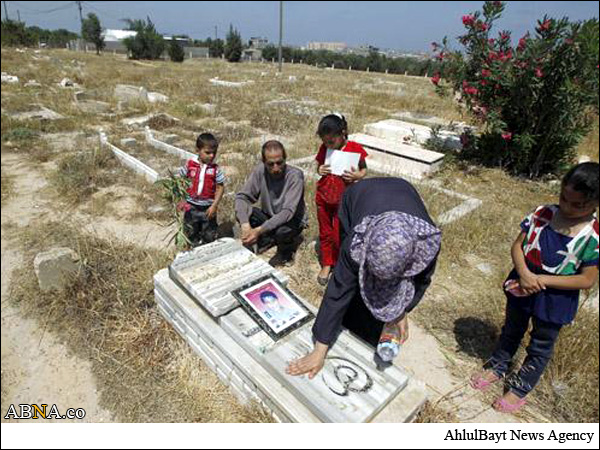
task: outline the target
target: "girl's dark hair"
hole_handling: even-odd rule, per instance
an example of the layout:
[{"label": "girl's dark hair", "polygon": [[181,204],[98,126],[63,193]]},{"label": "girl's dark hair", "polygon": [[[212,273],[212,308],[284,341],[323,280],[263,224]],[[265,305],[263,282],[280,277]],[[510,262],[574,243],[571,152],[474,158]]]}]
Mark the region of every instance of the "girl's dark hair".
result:
[{"label": "girl's dark hair", "polygon": [[348,123],[343,115],[332,114],[323,118],[320,122],[318,128],[317,135],[322,138],[329,136],[343,136],[347,135],[348,131]]},{"label": "girl's dark hair", "polygon": [[587,201],[592,201],[597,202],[600,200],[599,187],[600,166],[598,163],[588,162],[576,166],[569,171],[564,178],[562,184],[563,186],[570,186],[576,191],[585,195]]},{"label": "girl's dark hair", "polygon": [[215,136],[209,133],[204,133],[199,135],[196,142],[196,146],[198,150],[203,150],[201,149],[207,148],[218,149],[219,143]]}]

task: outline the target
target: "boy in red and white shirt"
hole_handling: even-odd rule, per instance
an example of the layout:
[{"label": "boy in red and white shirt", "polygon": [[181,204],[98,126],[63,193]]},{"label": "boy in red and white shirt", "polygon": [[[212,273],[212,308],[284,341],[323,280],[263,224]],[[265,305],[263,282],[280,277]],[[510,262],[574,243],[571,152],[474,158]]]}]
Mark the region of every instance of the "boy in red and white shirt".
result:
[{"label": "boy in red and white shirt", "polygon": [[[316,196],[317,214],[318,218],[322,269],[317,278],[318,283],[324,286],[327,285],[331,271],[337,262],[340,249],[340,236],[338,210],[346,187],[365,178],[367,171],[366,159],[368,155],[364,148],[357,143],[348,141],[348,125],[344,116],[340,114],[334,114],[325,117],[321,120],[317,133],[323,143],[316,157],[318,164],[318,173],[322,178],[318,181]],[[349,172],[345,172],[343,176],[332,175],[330,166],[326,164],[327,150],[336,150],[344,152],[358,153],[360,157],[358,167]]]},{"label": "boy in red and white shirt", "polygon": [[198,160],[189,160],[185,167],[181,169],[181,174],[190,180],[191,184],[187,192],[186,204],[184,205],[185,213],[184,219],[186,235],[193,247],[213,242],[218,238],[218,228],[217,217],[218,207],[223,196],[226,179],[224,174],[214,162],[218,149],[219,144],[216,138],[211,134],[206,133],[200,135],[195,143],[199,154]]}]

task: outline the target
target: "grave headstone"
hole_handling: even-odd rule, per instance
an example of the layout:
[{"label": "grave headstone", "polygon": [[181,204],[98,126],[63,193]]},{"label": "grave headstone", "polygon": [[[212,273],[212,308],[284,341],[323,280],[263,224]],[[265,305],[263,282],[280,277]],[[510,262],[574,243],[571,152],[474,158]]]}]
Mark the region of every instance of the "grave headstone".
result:
[{"label": "grave headstone", "polygon": [[65,289],[72,278],[77,275],[80,269],[79,257],[72,249],[66,248],[55,248],[37,255],[34,260],[34,269],[41,291],[61,290]]},{"label": "grave headstone", "polygon": [[210,246],[204,246],[187,253],[180,254],[169,267],[170,276],[177,283],[213,316],[218,317],[229,312],[238,306],[238,301],[230,292],[245,285],[249,282],[271,274],[284,284],[288,283],[288,277],[274,268],[232,239],[223,239]]},{"label": "grave headstone", "polygon": [[135,101],[146,102],[149,100],[148,95],[148,91],[144,87],[140,87],[128,85],[122,85],[120,84],[115,87],[114,95],[118,101],[123,102],[128,102]]}]

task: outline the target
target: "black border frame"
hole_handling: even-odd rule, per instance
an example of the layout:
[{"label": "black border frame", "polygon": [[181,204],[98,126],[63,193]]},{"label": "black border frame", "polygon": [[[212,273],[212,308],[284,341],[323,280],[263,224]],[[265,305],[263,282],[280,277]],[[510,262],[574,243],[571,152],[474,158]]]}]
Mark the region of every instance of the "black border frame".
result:
[{"label": "black border frame", "polygon": [[[231,292],[233,296],[237,299],[243,309],[260,327],[264,331],[276,342],[298,329],[308,322],[314,319],[314,315],[304,304],[301,299],[285,286],[273,275],[268,275],[253,281]],[[290,297],[299,307],[307,313],[307,316],[278,333],[275,332],[265,320],[261,317],[240,293],[268,280],[272,282],[279,289]]]}]

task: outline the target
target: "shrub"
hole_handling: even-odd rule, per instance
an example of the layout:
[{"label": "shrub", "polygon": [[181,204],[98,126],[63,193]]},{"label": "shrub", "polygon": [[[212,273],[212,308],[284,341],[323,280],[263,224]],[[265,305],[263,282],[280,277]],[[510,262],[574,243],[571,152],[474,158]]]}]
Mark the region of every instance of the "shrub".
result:
[{"label": "shrub", "polygon": [[175,37],[173,37],[169,45],[169,49],[168,50],[171,61],[174,62],[182,63],[185,57],[185,53],[182,44],[178,43]]},{"label": "shrub", "polygon": [[227,36],[224,53],[226,59],[230,62],[238,62],[241,60],[243,49],[243,45],[241,36],[239,32],[230,25],[230,30]]},{"label": "shrub", "polygon": [[461,157],[486,165],[503,167],[512,173],[536,178],[547,174],[559,172],[572,162],[576,146],[590,129],[592,123],[589,111],[598,109],[598,19],[585,22],[572,23],[566,18],[557,20],[546,17],[539,22],[534,36],[526,34],[514,46],[510,32],[502,30],[496,38],[491,34],[494,23],[500,18],[505,8],[505,2],[486,1],[482,11],[462,17],[467,33],[458,38],[465,51],[451,51],[445,38],[442,44],[433,44],[438,59],[443,62],[442,70],[431,79],[440,94],[445,96],[451,88],[462,103],[482,124],[482,133],[478,136],[471,134],[463,136],[464,148]]}]

